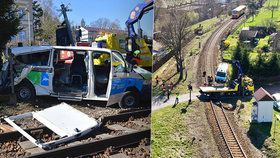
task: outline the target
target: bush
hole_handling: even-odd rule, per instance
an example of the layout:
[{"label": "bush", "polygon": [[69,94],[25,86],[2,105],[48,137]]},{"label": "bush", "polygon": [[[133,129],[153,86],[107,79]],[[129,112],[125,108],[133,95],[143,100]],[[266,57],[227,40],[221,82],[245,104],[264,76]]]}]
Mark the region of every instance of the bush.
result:
[{"label": "bush", "polygon": [[230,41],[229,40],[225,40],[224,43],[224,47],[227,49],[230,45]]}]

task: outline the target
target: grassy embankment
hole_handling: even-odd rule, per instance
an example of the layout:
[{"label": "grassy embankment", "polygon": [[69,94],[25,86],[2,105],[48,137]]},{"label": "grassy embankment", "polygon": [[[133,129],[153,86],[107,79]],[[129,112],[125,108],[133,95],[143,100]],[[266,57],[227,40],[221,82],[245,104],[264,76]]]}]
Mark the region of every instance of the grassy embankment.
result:
[{"label": "grassy embankment", "polygon": [[193,149],[189,142],[190,142],[190,138],[187,137],[188,129],[187,125],[185,121],[187,114],[181,113],[181,109],[186,107],[188,105],[185,103],[180,103],[174,108],[166,107],[157,111],[153,112],[151,120],[153,122],[151,127],[152,131],[152,157],[162,157],[160,158],[169,157],[192,157],[193,153]]}]

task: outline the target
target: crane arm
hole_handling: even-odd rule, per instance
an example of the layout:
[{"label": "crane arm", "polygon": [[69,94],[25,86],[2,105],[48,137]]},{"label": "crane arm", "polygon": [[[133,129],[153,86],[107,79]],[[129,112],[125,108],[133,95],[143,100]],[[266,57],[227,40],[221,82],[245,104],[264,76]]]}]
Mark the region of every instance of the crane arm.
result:
[{"label": "crane arm", "polygon": [[144,14],[153,9],[154,0],[145,0],[145,2],[139,4],[131,11],[127,21],[126,20],[126,24],[128,31],[128,35],[129,37],[133,37],[137,35],[134,28],[133,24],[137,22],[142,18]]}]

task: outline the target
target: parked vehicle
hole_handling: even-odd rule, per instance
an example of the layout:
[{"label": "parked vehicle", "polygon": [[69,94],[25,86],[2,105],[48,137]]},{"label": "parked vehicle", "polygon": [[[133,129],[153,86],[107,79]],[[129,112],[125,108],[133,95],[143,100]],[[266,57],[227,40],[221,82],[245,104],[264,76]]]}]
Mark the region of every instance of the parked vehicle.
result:
[{"label": "parked vehicle", "polygon": [[98,45],[102,45],[102,44],[106,45],[105,47],[109,49],[117,50],[122,53],[125,54],[126,54],[126,49],[125,51],[126,45],[126,39],[125,35],[120,35],[109,32],[102,32],[104,33],[100,33],[102,34],[96,38],[95,41],[97,44]]},{"label": "parked vehicle", "polygon": [[273,103],[273,107],[277,110],[280,111],[280,93],[277,93],[272,95],[275,100],[274,105]]},{"label": "parked vehicle", "polygon": [[228,77],[228,63],[220,63],[218,66],[217,71],[215,77],[215,81],[218,83],[225,83],[227,81]]},{"label": "parked vehicle", "polygon": [[244,5],[241,5],[236,8],[232,10],[232,18],[234,19],[238,19],[241,15],[245,14],[246,8],[248,8]]},{"label": "parked vehicle", "polygon": [[75,101],[88,100],[92,100],[107,101],[107,105],[111,105],[117,103],[122,107],[132,107],[138,105],[141,98],[139,97],[146,97],[143,95],[150,95],[145,91],[150,90],[151,85],[150,84],[151,73],[139,67],[130,65],[126,62],[120,52],[113,50],[101,48],[70,46],[32,46],[28,47],[18,47],[12,49],[12,53],[15,57],[15,63],[14,67],[17,72],[18,77],[15,81],[17,99],[24,101],[30,100],[36,96],[42,96],[44,95],[56,97],[61,100],[71,100]]}]

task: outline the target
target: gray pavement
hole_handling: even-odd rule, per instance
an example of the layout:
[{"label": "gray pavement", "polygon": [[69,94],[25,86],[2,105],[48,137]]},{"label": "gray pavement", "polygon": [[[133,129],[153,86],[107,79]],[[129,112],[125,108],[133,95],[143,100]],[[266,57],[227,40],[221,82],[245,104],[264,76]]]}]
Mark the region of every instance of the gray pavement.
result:
[{"label": "gray pavement", "polygon": [[[165,107],[174,105],[176,97],[175,95],[170,96],[170,98],[171,99],[167,100],[167,96],[162,96],[162,95],[160,96],[153,96],[152,101],[152,111],[154,111]],[[181,94],[179,97],[179,103],[186,102],[190,101],[189,100],[189,93],[187,94]],[[199,92],[192,92],[191,97],[192,100],[198,100],[197,96],[201,95],[200,94]]]}]

